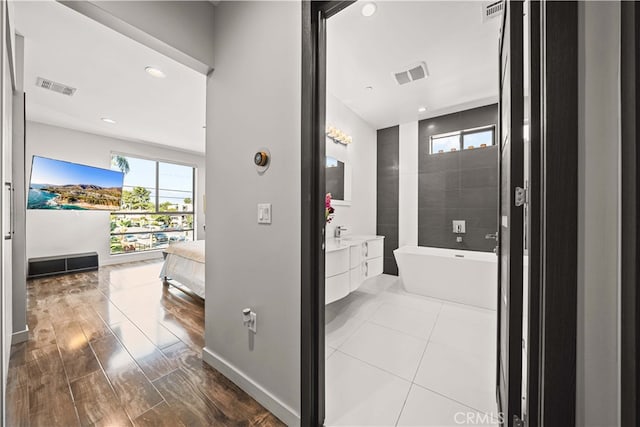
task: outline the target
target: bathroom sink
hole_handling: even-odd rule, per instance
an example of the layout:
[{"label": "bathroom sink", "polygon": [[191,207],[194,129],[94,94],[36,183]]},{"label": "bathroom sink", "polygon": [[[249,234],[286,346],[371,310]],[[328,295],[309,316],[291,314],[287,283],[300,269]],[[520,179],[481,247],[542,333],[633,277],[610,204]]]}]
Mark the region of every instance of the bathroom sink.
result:
[{"label": "bathroom sink", "polygon": [[342,240],[351,241],[363,241],[377,239],[381,239],[385,237],[383,236],[371,235],[348,235],[341,237]]},{"label": "bathroom sink", "polygon": [[347,248],[350,246],[350,242],[342,241],[345,239],[330,239],[332,240],[327,240],[325,247],[325,251],[328,252]]}]

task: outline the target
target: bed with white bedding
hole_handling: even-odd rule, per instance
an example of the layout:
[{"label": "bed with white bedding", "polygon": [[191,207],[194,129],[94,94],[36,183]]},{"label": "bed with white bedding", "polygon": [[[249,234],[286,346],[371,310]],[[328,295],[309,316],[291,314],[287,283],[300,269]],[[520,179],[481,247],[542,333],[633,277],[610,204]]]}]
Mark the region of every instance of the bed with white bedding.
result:
[{"label": "bed with white bedding", "polygon": [[165,260],[161,271],[160,276],[166,284],[171,284],[178,288],[186,290],[172,282],[177,282],[189,292],[194,294],[203,299],[205,296],[205,240],[198,240],[187,242],[178,242],[170,244],[163,252],[165,256]]}]

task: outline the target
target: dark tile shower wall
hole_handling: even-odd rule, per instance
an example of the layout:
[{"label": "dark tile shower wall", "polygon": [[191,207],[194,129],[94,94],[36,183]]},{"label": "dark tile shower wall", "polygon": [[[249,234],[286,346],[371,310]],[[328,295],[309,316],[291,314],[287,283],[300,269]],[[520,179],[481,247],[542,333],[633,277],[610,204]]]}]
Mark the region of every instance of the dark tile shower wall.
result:
[{"label": "dark tile shower wall", "polygon": [[398,275],[398,269],[392,251],[398,247],[399,191],[399,125],[377,131],[377,227],[376,234],[385,236],[384,247],[384,273]]},{"label": "dark tile shower wall", "polygon": [[[430,136],[494,124],[498,123],[498,106],[497,104],[419,121],[419,133],[418,234],[418,245],[423,246],[491,252],[495,246],[495,241],[485,239],[485,235],[495,233],[497,229],[498,207],[498,146],[430,155],[429,150]],[[466,220],[466,230],[461,244],[456,242],[456,235],[452,230],[452,220]]]}]

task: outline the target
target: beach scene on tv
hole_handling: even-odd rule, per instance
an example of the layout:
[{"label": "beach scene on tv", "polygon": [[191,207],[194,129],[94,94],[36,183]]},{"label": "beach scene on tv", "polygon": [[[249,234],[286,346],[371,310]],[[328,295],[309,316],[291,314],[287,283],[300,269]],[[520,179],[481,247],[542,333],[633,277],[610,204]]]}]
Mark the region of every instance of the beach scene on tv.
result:
[{"label": "beach scene on tv", "polygon": [[31,177],[28,195],[27,209],[72,210],[107,210],[112,211],[120,209],[124,173],[116,171],[36,156],[34,156],[32,166]]}]

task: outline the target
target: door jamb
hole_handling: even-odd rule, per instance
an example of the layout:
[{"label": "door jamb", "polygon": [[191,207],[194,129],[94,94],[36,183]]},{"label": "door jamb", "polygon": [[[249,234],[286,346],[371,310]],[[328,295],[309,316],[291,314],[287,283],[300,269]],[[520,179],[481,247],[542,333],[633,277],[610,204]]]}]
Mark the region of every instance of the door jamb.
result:
[{"label": "door jamb", "polygon": [[640,384],[640,361],[637,357],[640,340],[640,293],[637,288],[640,271],[637,260],[640,253],[640,233],[638,229],[640,222],[640,174],[638,169],[640,164],[640,152],[637,139],[640,134],[640,110],[638,104],[640,97],[640,87],[637,83],[640,76],[640,56],[637,51],[640,47],[640,8],[636,2],[621,2],[621,43],[620,62],[621,130],[621,249],[621,348],[620,413],[621,425],[637,425],[640,420],[640,402],[638,392]]},{"label": "door jamb", "polygon": [[325,304],[324,261],[325,189],[325,136],[324,132],[326,93],[326,20],[355,2],[355,0],[343,1],[302,1],[302,52],[301,159],[301,426],[323,426],[325,414],[325,374],[324,369],[325,329],[324,314]]},{"label": "door jamb", "polygon": [[541,240],[540,349],[539,368],[540,372],[538,417],[539,425],[575,425],[576,391],[576,378],[578,234],[578,148],[579,144],[578,97],[578,2],[543,1],[541,13],[542,32],[541,95]]},{"label": "door jamb", "polygon": [[529,180],[526,184],[528,195],[528,218],[526,219],[528,260],[528,320],[526,341],[527,349],[526,386],[526,422],[531,426],[540,425],[538,417],[539,395],[540,316],[541,246],[541,103],[541,25],[540,19],[541,5],[540,0],[533,0],[528,3],[528,11],[529,33],[526,37],[529,44],[528,53],[529,82]]}]

